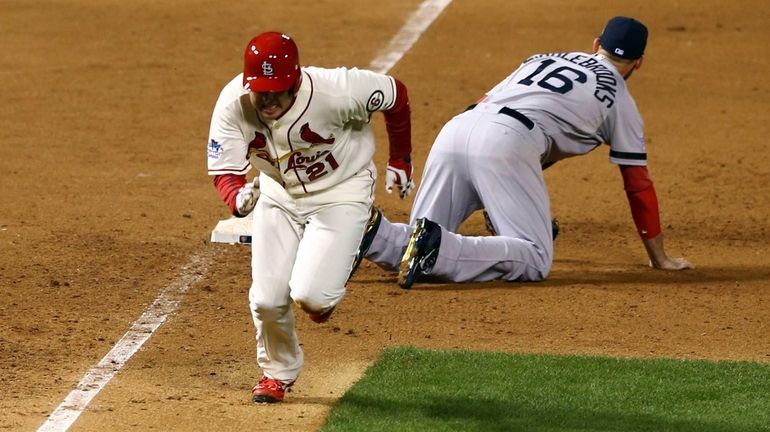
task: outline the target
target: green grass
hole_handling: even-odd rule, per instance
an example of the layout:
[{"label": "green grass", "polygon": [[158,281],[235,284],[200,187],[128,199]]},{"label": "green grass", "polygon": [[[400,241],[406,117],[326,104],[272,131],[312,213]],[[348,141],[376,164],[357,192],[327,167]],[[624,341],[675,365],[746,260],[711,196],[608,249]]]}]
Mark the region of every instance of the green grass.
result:
[{"label": "green grass", "polygon": [[684,361],[663,359],[645,360],[574,356],[521,355],[456,351],[431,351],[409,348],[389,349],[342,398],[333,409],[321,432],[346,431],[582,431],[656,431],[739,432],[770,431],[770,365],[745,362]]}]

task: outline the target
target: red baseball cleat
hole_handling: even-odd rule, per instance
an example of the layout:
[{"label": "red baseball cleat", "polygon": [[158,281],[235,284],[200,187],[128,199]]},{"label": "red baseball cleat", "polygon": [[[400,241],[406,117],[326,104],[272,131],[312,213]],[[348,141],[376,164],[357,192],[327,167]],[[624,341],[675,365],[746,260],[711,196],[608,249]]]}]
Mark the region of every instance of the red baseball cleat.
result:
[{"label": "red baseball cleat", "polygon": [[252,390],[252,401],[259,403],[274,403],[283,401],[286,390],[289,391],[294,382],[286,384],[279,380],[270,378],[263,375],[256,386]]}]

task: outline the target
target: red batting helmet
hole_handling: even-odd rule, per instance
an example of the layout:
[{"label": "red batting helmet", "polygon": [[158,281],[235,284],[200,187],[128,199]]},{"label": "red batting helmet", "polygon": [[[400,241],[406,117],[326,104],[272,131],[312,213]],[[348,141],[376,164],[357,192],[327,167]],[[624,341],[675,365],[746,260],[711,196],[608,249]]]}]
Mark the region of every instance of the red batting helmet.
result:
[{"label": "red batting helmet", "polygon": [[294,41],[288,36],[279,32],[266,32],[252,38],[246,48],[244,56],[244,65],[243,84],[245,89],[254,92],[282,92],[295,87],[299,84],[300,72],[298,49]]}]

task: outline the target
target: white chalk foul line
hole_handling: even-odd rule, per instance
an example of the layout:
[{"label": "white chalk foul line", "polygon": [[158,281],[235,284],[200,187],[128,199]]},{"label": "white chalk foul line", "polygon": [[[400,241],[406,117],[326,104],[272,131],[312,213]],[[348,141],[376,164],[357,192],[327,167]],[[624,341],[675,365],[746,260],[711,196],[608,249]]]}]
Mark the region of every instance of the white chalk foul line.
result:
[{"label": "white chalk foul line", "polygon": [[181,275],[165,288],[157,298],[97,365],[90,369],[64,400],[37,431],[66,431],[75,421],[90,402],[165,321],[178,307],[182,298],[189,288],[198,282],[204,277],[210,257],[194,255],[186,266],[182,270]]},{"label": "white chalk foul line", "polygon": [[411,14],[401,29],[391,40],[389,44],[370,64],[370,69],[376,72],[385,73],[389,71],[403,56],[413,45],[419,38],[422,34],[451,2],[453,0],[425,0],[416,11]]},{"label": "white chalk foul line", "polygon": [[[66,431],[73,424],[90,402],[118,372],[123,366],[141,347],[178,307],[184,294],[196,283],[203,279],[211,258],[207,256],[194,255],[188,265],[183,268],[181,276],[166,287],[160,295],[98,364],[88,371],[75,388],[46,420],[37,432]],[[407,20],[404,25],[383,51],[370,63],[370,69],[377,72],[386,73],[397,63],[452,0],[425,0],[420,6]]]}]

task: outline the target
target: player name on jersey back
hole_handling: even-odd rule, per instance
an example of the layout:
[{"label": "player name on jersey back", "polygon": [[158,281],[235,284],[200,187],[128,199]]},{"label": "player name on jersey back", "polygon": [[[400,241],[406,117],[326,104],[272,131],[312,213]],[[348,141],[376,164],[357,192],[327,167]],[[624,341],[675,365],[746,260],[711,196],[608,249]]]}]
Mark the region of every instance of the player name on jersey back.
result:
[{"label": "player name on jersey back", "polygon": [[594,56],[587,55],[587,53],[571,52],[569,53],[552,53],[538,54],[531,57],[524,61],[524,65],[542,58],[550,59],[553,61],[543,60],[542,67],[537,70],[541,71],[556,61],[552,58],[560,58],[566,60],[591,72],[595,75],[596,85],[594,96],[598,101],[605,103],[608,109],[614,104],[618,86],[617,72],[601,62]]}]

